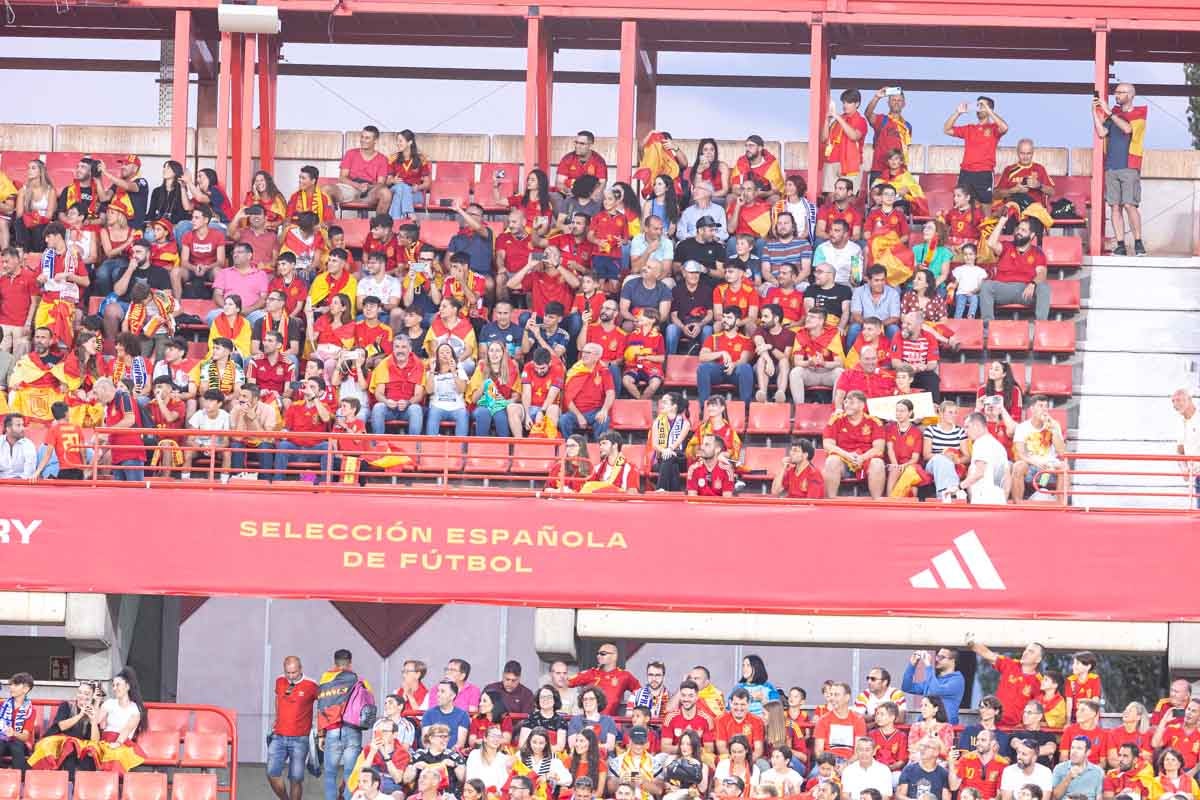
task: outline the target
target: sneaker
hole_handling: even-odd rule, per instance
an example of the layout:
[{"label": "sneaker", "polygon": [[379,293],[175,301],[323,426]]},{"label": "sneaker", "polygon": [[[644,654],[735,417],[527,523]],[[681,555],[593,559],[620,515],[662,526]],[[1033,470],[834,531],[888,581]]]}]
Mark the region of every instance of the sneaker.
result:
[{"label": "sneaker", "polygon": [[227,484],[230,479],[230,475],[227,473],[222,473],[219,479],[222,484]]},{"label": "sneaker", "polygon": [[1134,252],[1135,256],[1143,256],[1147,255],[1145,247],[1141,239],[1137,239],[1139,240],[1135,240],[1134,247]]},{"label": "sneaker", "polygon": [[190,480],[191,476],[190,471],[182,471],[181,474],[181,480]]},{"label": "sneaker", "polygon": [[767,398],[767,392],[764,390],[760,390],[755,393],[755,402],[760,402],[758,403],[766,402]]},{"label": "sneaker", "polygon": [[1121,243],[1116,244],[1112,251],[1112,256],[1124,256],[1128,255],[1125,245],[1122,241]]}]

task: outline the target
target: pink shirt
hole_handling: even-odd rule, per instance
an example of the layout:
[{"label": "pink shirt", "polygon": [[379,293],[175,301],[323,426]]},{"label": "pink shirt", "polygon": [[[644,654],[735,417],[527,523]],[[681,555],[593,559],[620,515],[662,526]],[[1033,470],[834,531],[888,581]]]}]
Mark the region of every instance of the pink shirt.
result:
[{"label": "pink shirt", "polygon": [[351,180],[375,183],[380,183],[390,171],[390,167],[387,157],[378,152],[369,161],[365,159],[358,148],[353,148],[345,153],[340,163],[340,169],[347,170]]},{"label": "pink shirt", "polygon": [[260,301],[267,293],[270,280],[268,273],[256,268],[244,275],[232,266],[219,271],[214,280],[214,289],[220,289],[226,297],[232,294],[238,295],[242,301],[243,309],[249,309]]}]

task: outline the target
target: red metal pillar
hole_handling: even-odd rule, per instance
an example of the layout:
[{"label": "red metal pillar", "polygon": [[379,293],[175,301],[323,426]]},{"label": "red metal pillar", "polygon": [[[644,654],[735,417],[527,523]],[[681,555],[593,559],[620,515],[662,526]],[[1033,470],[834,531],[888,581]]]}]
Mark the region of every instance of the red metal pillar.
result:
[{"label": "red metal pillar", "polygon": [[[230,133],[229,129],[231,101],[233,56],[233,33],[222,32],[220,42],[219,67],[217,77],[218,86],[216,132],[216,161],[215,168],[221,183],[227,186]],[[241,198],[233,197],[230,202],[238,202]]]},{"label": "red metal pillar", "polygon": [[529,16],[527,20],[527,63],[524,140],[524,163],[526,171],[533,169],[538,163],[538,112],[542,62],[540,51],[543,39],[542,32],[543,20],[537,16]]},{"label": "red metal pillar", "polygon": [[227,177],[224,184],[226,191],[230,193],[231,202],[236,202],[241,198],[234,188],[239,178],[239,166],[243,157],[241,131],[246,121],[243,117],[243,105],[242,100],[244,84],[243,75],[247,67],[245,63],[244,34],[235,33],[231,40],[230,96],[230,129],[231,133],[230,149],[231,157]]},{"label": "red metal pillar", "polygon": [[279,43],[277,37],[266,35],[259,35],[258,47],[259,51],[258,80],[259,92],[259,138],[260,168],[269,172],[274,171],[274,147],[276,126]]},{"label": "red metal pillar", "polygon": [[234,165],[232,192],[233,202],[238,202],[249,185],[250,181],[253,151],[252,147],[255,70],[257,35],[245,34],[243,38],[243,61],[241,77],[240,114],[241,125],[234,130],[239,142],[239,156]]},{"label": "red metal pillar", "polygon": [[[1105,207],[1103,197],[1104,140],[1093,131],[1092,170],[1090,189],[1091,201],[1089,220],[1088,251],[1093,256],[1102,254],[1104,237],[1105,215]],[[1106,104],[1108,100],[1108,74],[1109,70],[1108,49],[1108,29],[1097,29],[1095,33],[1095,90]]]},{"label": "red metal pillar", "polygon": [[638,48],[638,23],[634,20],[624,20],[621,24],[621,37],[618,112],[617,161],[617,180],[628,181],[632,173],[634,145],[637,60]]},{"label": "red metal pillar", "polygon": [[811,25],[809,123],[807,156],[808,182],[807,196],[811,203],[816,201],[821,188],[822,150],[820,139],[822,127],[825,123],[828,104],[830,63],[829,62],[829,50],[822,21],[814,20]]},{"label": "red metal pillar", "polygon": [[190,54],[191,48],[191,11],[178,9],[175,13],[174,40],[174,53],[172,83],[172,107],[171,158],[181,164],[186,163],[189,101]]},{"label": "red metal pillar", "polygon": [[639,67],[636,87],[635,130],[636,141],[639,145],[650,131],[656,130],[657,72],[657,52],[643,50],[638,53]]},{"label": "red metal pillar", "polygon": [[553,73],[554,58],[551,33],[548,25],[543,22],[540,26],[539,38],[538,65],[539,76],[538,85],[537,164],[540,169],[548,172],[550,159],[550,144],[552,135]]}]

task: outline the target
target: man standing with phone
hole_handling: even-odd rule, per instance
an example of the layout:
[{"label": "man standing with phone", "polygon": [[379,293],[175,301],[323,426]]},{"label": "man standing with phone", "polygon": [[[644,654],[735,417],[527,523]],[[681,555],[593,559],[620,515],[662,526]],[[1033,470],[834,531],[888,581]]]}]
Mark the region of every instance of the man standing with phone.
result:
[{"label": "man standing with phone", "polygon": [[1126,256],[1124,219],[1127,215],[1134,240],[1134,256],[1147,255],[1142,239],[1142,226],[1139,208],[1141,196],[1140,171],[1143,157],[1148,107],[1134,107],[1135,87],[1130,83],[1119,83],[1114,90],[1116,105],[1107,110],[1103,99],[1094,94],[1092,109],[1092,117],[1097,136],[1105,140],[1104,179],[1105,186],[1104,199],[1110,210],[1115,243],[1112,255]]},{"label": "man standing with phone", "polygon": [[1008,131],[1008,124],[994,111],[994,100],[986,96],[978,96],[976,110],[977,124],[957,125],[957,118],[968,111],[968,104],[964,103],[958,105],[955,111],[945,122],[944,131],[948,136],[964,139],[964,150],[958,178],[959,185],[971,185],[981,203],[990,204],[992,197],[993,174],[996,162],[996,153],[1000,138]]},{"label": "man standing with phone", "polygon": [[[880,88],[868,103],[864,113],[874,131],[873,158],[867,185],[873,184],[878,175],[885,169],[888,155],[892,150],[900,150],[907,163],[908,147],[912,140],[912,125],[902,117],[906,101],[901,87],[894,86]],[[886,97],[887,99],[888,114],[875,114],[876,105]]]}]

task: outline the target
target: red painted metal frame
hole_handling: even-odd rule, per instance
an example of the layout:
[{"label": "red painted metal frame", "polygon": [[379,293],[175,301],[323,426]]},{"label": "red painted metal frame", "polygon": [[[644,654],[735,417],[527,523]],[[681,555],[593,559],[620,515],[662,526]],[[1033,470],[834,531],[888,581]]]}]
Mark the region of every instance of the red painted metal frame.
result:
[{"label": "red painted metal frame", "polygon": [[177,10],[175,14],[174,47],[172,81],[173,90],[172,107],[171,158],[181,164],[186,164],[190,83],[191,19],[191,12],[187,10]]},{"label": "red painted metal frame", "polygon": [[[1091,166],[1092,172],[1090,186],[1091,204],[1089,220],[1088,250],[1091,255],[1100,255],[1103,250],[1105,215],[1106,208],[1103,199],[1104,140],[1093,131],[1092,160]],[[1097,28],[1095,32],[1094,89],[1107,104],[1109,87],[1108,76],[1109,69],[1108,54],[1108,33],[1106,29]]]},{"label": "red painted metal frame", "polygon": [[638,24],[637,20],[623,20],[621,24],[620,77],[618,97],[617,174],[617,180],[629,181],[633,168],[634,138],[635,133],[637,60],[639,47]]},{"label": "red painted metal frame", "polygon": [[276,128],[279,43],[275,36],[258,35],[258,72],[260,168],[269,172],[274,172],[274,132]]},{"label": "red painted metal frame", "polygon": [[825,123],[829,99],[829,90],[830,54],[826,28],[824,22],[814,21],[811,27],[809,125],[807,149],[808,175],[807,197],[811,202],[816,202],[821,189],[822,151],[820,140],[822,127]]}]

